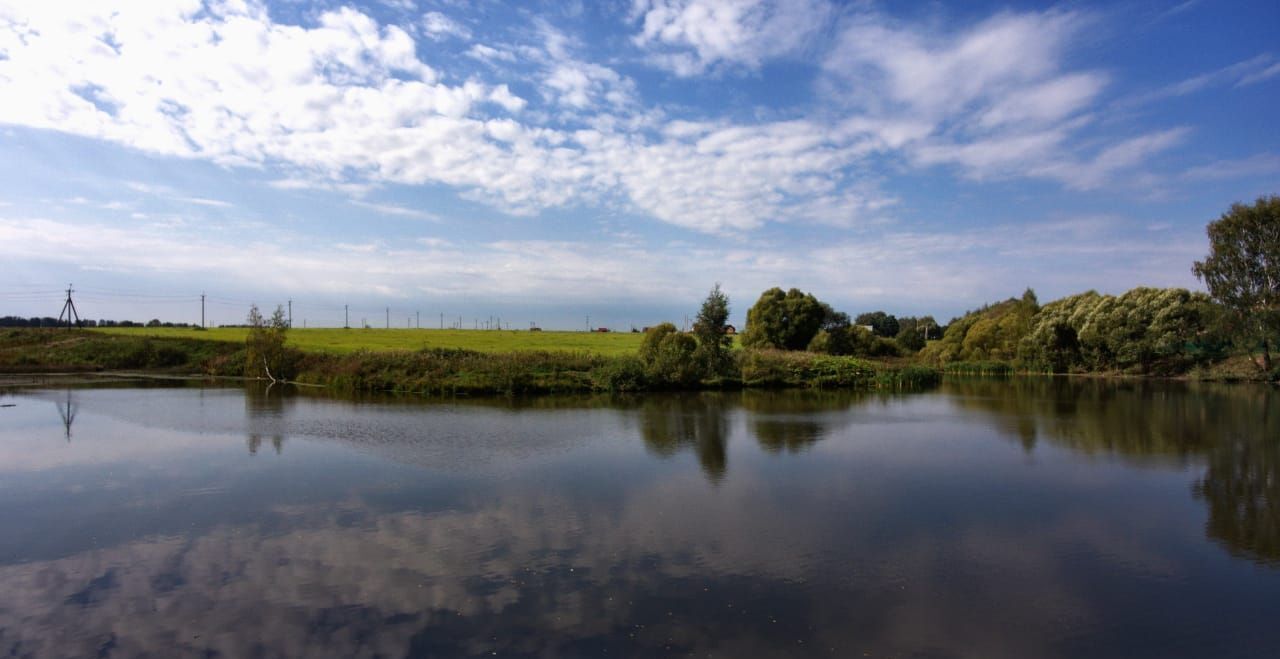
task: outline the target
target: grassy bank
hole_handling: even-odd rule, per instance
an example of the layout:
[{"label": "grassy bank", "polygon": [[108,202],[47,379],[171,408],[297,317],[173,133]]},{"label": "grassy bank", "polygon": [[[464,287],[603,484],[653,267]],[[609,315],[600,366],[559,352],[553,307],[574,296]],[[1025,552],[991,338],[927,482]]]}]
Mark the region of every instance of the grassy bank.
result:
[{"label": "grassy bank", "polygon": [[0,373],[86,372],[99,371],[144,371],[161,373],[236,376],[243,374],[243,346],[230,343],[189,338],[158,339],[146,336],[120,336],[81,330],[47,329],[0,329]]},{"label": "grassy bank", "polygon": [[[303,351],[336,354],[348,354],[363,351],[413,351],[438,348],[467,350],[484,353],[529,352],[583,352],[604,355],[621,355],[634,353],[640,345],[643,334],[627,332],[592,333],[584,332],[509,330],[389,329],[293,328],[288,331],[286,346]],[[204,330],[190,328],[96,328],[91,332],[134,338],[179,339],[192,338],[244,345],[248,328],[215,328]]]},{"label": "grassy bank", "polygon": [[[351,392],[396,392],[438,395],[460,395],[651,391],[682,388],[791,388],[910,389],[935,385],[940,377],[935,369],[906,365],[891,365],[850,357],[838,357],[798,352],[736,350],[730,374],[691,385],[675,386],[648,374],[633,350],[621,351],[615,344],[612,352],[567,349],[539,350],[527,348],[493,351],[432,347],[410,350],[333,350],[299,349],[293,341],[287,349],[284,372],[275,374],[301,383],[318,385]],[[217,376],[244,376],[245,346],[224,336],[210,341],[193,330],[167,330],[179,336],[132,331],[40,330],[0,330],[0,373],[121,370]],[[515,333],[497,332],[461,332],[467,334],[503,336]]]}]

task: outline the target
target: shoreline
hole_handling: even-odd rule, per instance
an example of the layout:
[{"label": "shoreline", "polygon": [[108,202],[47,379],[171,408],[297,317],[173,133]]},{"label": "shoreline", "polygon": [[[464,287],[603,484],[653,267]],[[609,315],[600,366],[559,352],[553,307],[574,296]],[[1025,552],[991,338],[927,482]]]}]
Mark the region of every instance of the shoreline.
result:
[{"label": "shoreline", "polygon": [[[940,370],[911,364],[890,364],[849,357],[778,351],[735,351],[734,365],[727,375],[691,381],[673,382],[647,371],[635,354],[608,355],[582,351],[536,351],[482,352],[448,348],[409,350],[361,351],[339,354],[285,348],[288,368],[274,378],[282,383],[350,392],[389,392],[432,396],[509,395],[609,392],[613,393],[800,388],[879,390],[917,389],[936,385],[942,379]],[[73,330],[10,330],[0,334],[0,385],[67,377],[102,383],[104,378],[143,380],[215,379],[238,382],[269,382],[267,378],[245,377],[245,345],[197,338],[155,338]]]}]

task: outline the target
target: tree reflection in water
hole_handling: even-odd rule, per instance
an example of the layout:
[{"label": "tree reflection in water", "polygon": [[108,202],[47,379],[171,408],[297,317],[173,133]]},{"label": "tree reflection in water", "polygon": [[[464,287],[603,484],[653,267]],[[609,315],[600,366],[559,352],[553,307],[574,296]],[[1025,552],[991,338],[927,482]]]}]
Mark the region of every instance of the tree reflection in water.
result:
[{"label": "tree reflection in water", "polygon": [[823,413],[844,410],[863,399],[863,394],[846,391],[749,390],[740,392],[707,392],[665,395],[650,395],[631,400],[638,406],[641,435],[649,452],[662,457],[670,457],[686,449],[693,449],[705,474],[712,483],[721,483],[727,472],[727,446],[732,416],[741,411],[746,411],[747,427],[761,448],[770,453],[802,451],[829,434],[831,421],[822,417]]},{"label": "tree reflection in water", "polygon": [[1233,554],[1264,564],[1280,567],[1280,396],[1275,388],[1252,384],[1230,385],[1162,381],[1035,377],[1006,379],[951,379],[943,388],[960,407],[989,415],[1009,434],[1017,437],[1030,450],[1040,440],[1087,454],[1111,454],[1143,463],[1172,461],[1179,465],[1205,463],[1203,475],[1193,486],[1193,496],[1209,506],[1205,534]]},{"label": "tree reflection in water", "polygon": [[728,424],[726,413],[729,405],[724,395],[715,393],[649,396],[642,399],[639,406],[641,435],[649,451],[663,457],[669,457],[686,448],[693,448],[703,472],[712,483],[722,482],[727,469],[727,446]]},{"label": "tree reflection in water", "polygon": [[[1041,379],[953,383],[918,399],[842,392],[741,392],[662,396],[423,401],[419,399],[335,400],[265,388],[190,398],[164,391],[130,399],[126,391],[84,396],[74,452],[52,442],[23,443],[29,430],[10,429],[0,559],[0,646],[19,656],[491,656],[659,655],[788,656],[934,655],[953,647],[973,656],[1246,656],[1276,645],[1278,632],[1268,625],[1280,574],[1227,559],[1206,571],[1200,530],[1186,528],[1183,503],[1207,512],[1206,535],[1240,558],[1277,566],[1278,422],[1275,391],[1162,383]],[[1128,464],[1117,470],[1111,460],[1021,461],[1019,443],[1031,450],[1114,456]],[[291,437],[291,458],[245,461],[241,441],[254,449]],[[682,466],[635,455],[696,457],[714,490]],[[49,436],[62,436],[59,418],[42,405]],[[730,438],[738,474],[727,476]]]},{"label": "tree reflection in water", "polygon": [[1228,441],[1225,446],[1211,452],[1204,476],[1192,487],[1195,497],[1206,502],[1209,509],[1209,518],[1206,524],[1206,535],[1232,553],[1265,564],[1280,567],[1280,440],[1273,430],[1269,441]]},{"label": "tree reflection in water", "polygon": [[742,398],[742,407],[752,412],[751,427],[757,441],[764,450],[771,453],[787,452],[796,453],[804,450],[826,436],[830,430],[830,420],[823,417],[824,413],[846,409],[864,399],[866,394],[848,391],[810,391],[800,392],[787,390],[763,391],[744,391]]},{"label": "tree reflection in water", "polygon": [[265,436],[269,440],[276,454],[280,455],[283,449],[284,441],[283,421],[286,413],[286,400],[291,400],[285,386],[275,386],[259,383],[251,383],[246,386],[244,395],[246,423],[249,431],[246,440],[246,445],[250,455],[257,455]]}]

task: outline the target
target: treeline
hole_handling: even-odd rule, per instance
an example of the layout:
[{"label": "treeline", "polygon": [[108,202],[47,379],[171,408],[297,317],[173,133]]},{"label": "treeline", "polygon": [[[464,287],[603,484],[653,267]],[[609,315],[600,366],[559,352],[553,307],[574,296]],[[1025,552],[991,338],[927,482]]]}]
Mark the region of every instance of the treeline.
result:
[{"label": "treeline", "polygon": [[1224,310],[1207,295],[1178,288],[1139,288],[1115,296],[1089,291],[1040,306],[1034,293],[1029,290],[1022,296],[978,309],[952,321],[940,340],[932,342],[919,353],[920,361],[958,372],[988,372],[1002,369],[1052,373],[1117,373],[1147,375],[1180,375],[1222,360],[1230,354],[1233,345]]},{"label": "treeline", "polygon": [[1034,291],[971,311],[940,326],[931,316],[899,318],[880,310],[852,318],[803,290],[773,288],[764,292],[747,314],[747,323],[741,338],[745,351],[771,350],[880,359],[902,357],[922,365],[958,374],[1059,373],[1111,373],[1163,376],[1183,375],[1197,369],[1216,377],[1259,377],[1249,372],[1207,373],[1234,354],[1248,350],[1229,310],[1205,294],[1178,288],[1138,288],[1117,296],[1088,291],[1041,306]]},{"label": "treeline", "polygon": [[914,389],[937,384],[941,373],[929,367],[876,363],[850,356],[783,350],[766,344],[736,351],[728,330],[729,300],[716,286],[704,302],[693,334],[681,332],[670,322],[648,329],[636,354],[616,356],[566,352],[482,353],[468,350],[366,351],[342,355],[301,351],[287,346],[288,323],[280,307],[268,318],[253,306],[245,322],[250,329],[243,345],[186,338],[166,339],[81,331],[12,329],[0,333],[0,373],[58,370],[143,369],[323,385],[348,391],[388,391],[439,395],[514,394],[760,388]]},{"label": "treeline", "polygon": [[746,328],[742,336],[743,348],[800,351],[830,355],[880,358],[910,355],[923,348],[931,331],[935,337],[941,329],[932,316],[899,318],[881,311],[864,313],[851,320],[847,312],[839,311],[812,295],[795,288],[785,291],[776,287],[764,292],[748,312]]},{"label": "treeline", "polygon": [[[1210,250],[1204,261],[1194,262],[1192,272],[1207,285],[1208,295],[1179,288],[1136,288],[1116,297],[1090,291],[1041,306],[1033,291],[965,314],[940,329],[932,318],[898,319],[883,312],[864,314],[851,323],[847,315],[796,289],[766,291],[748,314],[743,346],[869,356],[914,355],[919,362],[959,373],[1007,373],[1015,370],[1052,373],[1115,373],[1153,375],[1181,375],[1201,368],[1212,377],[1280,379],[1280,369],[1272,360],[1272,349],[1280,343],[1280,196],[1260,197],[1252,206],[1238,203],[1206,226]],[[940,331],[938,340],[929,342],[929,329]]]},{"label": "treeline", "polygon": [[[812,388],[911,389],[935,385],[941,377],[936,369],[911,365],[891,366],[847,356],[792,352],[765,343],[733,351],[733,337],[728,332],[729,300],[717,284],[704,300],[691,334],[680,331],[673,323],[663,323],[647,329],[637,354],[611,357],[586,354],[538,352],[484,354],[458,350],[425,350],[412,353],[361,353],[338,357],[313,353],[290,359],[282,337],[287,329],[279,320],[279,309],[269,323],[255,309],[251,311],[247,375],[265,374],[269,377],[296,377],[299,381],[363,390],[390,390],[432,393],[527,393],[587,391],[629,392],[671,390],[802,387]],[[780,318],[784,325],[802,319],[794,314]],[[266,372],[266,364],[276,364],[275,375]],[[796,328],[780,330],[795,334]]]},{"label": "treeline", "polygon": [[[162,322],[158,319],[142,322],[126,320],[119,321],[106,319],[83,319],[75,326],[88,328],[101,327],[172,327],[183,328],[200,326],[187,323]],[[0,327],[9,328],[36,328],[67,327],[67,321],[51,317],[36,317],[2,316],[0,320]]]}]

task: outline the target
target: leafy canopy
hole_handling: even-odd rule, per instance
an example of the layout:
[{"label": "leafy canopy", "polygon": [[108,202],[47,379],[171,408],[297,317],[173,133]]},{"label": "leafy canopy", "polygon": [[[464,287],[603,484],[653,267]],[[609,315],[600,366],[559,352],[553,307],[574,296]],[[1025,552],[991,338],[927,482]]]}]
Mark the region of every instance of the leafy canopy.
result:
[{"label": "leafy canopy", "polygon": [[638,355],[643,366],[645,376],[651,383],[679,387],[688,386],[696,383],[700,376],[700,370],[694,356],[697,344],[694,338],[681,332],[672,324],[668,322],[649,328],[645,333]]},{"label": "leafy canopy", "polygon": [[746,331],[742,340],[745,348],[771,348],[789,350],[804,350],[821,328],[830,308],[819,301],[812,295],[793,288],[784,293],[781,288],[775,287],[763,292],[755,304],[748,310]]},{"label": "leafy canopy", "polygon": [[249,330],[246,340],[246,377],[267,377],[277,379],[290,375],[285,371],[289,368],[285,347],[286,334],[288,324],[284,308],[278,305],[269,320],[265,319],[255,304],[251,306],[247,319]]},{"label": "leafy canopy", "polygon": [[1212,297],[1233,313],[1239,335],[1262,349],[1264,369],[1271,369],[1270,347],[1280,340],[1280,196],[1260,197],[1253,205],[1235,204],[1217,220],[1206,225],[1211,250],[1204,261],[1196,261],[1192,271],[1204,281]]}]

